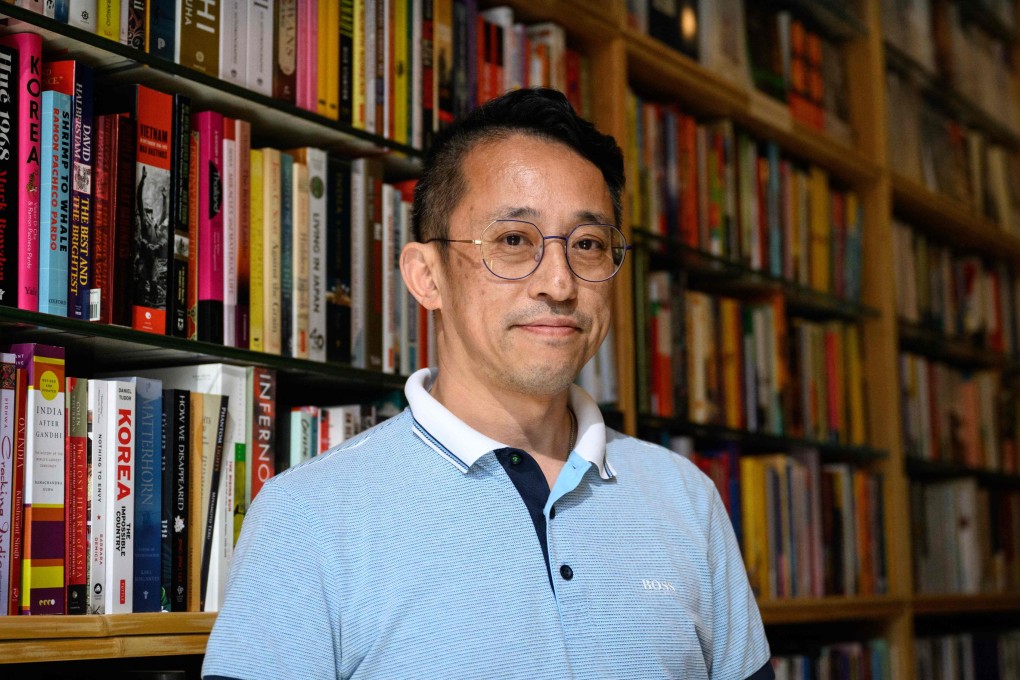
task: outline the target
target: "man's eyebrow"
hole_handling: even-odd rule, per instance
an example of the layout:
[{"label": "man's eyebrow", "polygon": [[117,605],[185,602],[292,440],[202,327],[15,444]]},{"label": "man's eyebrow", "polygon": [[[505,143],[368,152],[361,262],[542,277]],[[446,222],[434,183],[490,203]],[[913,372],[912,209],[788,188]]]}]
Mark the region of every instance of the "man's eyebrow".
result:
[{"label": "man's eyebrow", "polygon": [[[491,215],[492,219],[521,219],[535,221],[539,219],[541,215],[540,211],[534,208],[525,206],[519,206],[515,207],[501,207],[495,210]],[[612,219],[600,212],[585,210],[574,212],[574,221],[576,224],[593,223],[601,223],[612,224]]]}]

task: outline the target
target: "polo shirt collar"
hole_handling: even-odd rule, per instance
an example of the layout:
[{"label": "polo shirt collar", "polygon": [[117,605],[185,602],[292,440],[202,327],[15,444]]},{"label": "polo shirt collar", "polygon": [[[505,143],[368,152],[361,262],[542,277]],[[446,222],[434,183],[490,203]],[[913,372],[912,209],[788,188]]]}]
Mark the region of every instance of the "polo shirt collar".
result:
[{"label": "polo shirt collar", "polygon": [[[414,421],[413,427],[415,434],[431,448],[465,474],[475,462],[488,452],[509,447],[504,444],[490,438],[467,425],[429,394],[428,390],[437,375],[436,369],[425,368],[419,370],[410,376],[405,385],[405,393]],[[610,479],[616,475],[606,458],[606,431],[601,412],[593,399],[579,386],[571,384],[569,396],[570,406],[577,420],[578,432],[573,453],[596,466],[602,479]]]}]

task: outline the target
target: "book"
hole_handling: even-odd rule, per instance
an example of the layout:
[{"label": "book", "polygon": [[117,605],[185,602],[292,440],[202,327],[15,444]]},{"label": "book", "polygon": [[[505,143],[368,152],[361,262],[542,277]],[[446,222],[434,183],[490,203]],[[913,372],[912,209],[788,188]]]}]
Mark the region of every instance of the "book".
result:
[{"label": "book", "polygon": [[122,6],[126,4],[128,16],[127,27],[127,39],[125,44],[135,49],[149,51],[147,42],[149,18],[148,13],[150,0],[122,0]]},{"label": "book", "polygon": [[[18,239],[17,264],[17,307],[31,311],[38,311],[39,259],[39,218],[40,198],[39,194],[41,109],[41,37],[31,33],[16,33],[0,36],[0,45],[16,49],[17,63],[11,65],[11,74],[16,70],[17,96],[17,158],[14,177],[17,189],[18,223],[21,227]],[[0,54],[0,59],[14,58],[12,53]]]},{"label": "book", "polygon": [[222,136],[222,168],[221,185],[222,189],[221,208],[223,227],[222,267],[223,279],[223,345],[228,346],[236,346],[237,319],[238,257],[237,253],[239,249],[237,215],[238,207],[236,175],[238,168],[236,130],[235,119],[224,116]]},{"label": "book", "polygon": [[120,38],[121,2],[125,2],[128,0],[96,0],[97,21],[96,34],[111,40],[119,42]]},{"label": "book", "polygon": [[66,612],[64,573],[65,568],[64,475],[64,348],[32,343],[12,345],[10,349],[16,357],[16,367],[26,371],[24,486],[23,555],[20,612],[24,614],[62,614]]},{"label": "book", "polygon": [[352,235],[351,231],[352,179],[351,162],[335,154],[329,154],[327,158],[326,181],[326,259],[325,263],[326,279],[326,361],[340,363],[351,363],[353,328],[352,323]]},{"label": "book", "polygon": [[88,593],[89,599],[88,614],[103,614],[107,612],[107,567],[109,559],[108,541],[113,539],[108,518],[107,496],[110,492],[107,458],[116,454],[112,447],[113,441],[108,430],[111,386],[107,381],[90,379],[87,386],[87,434],[89,441],[87,449],[89,475],[88,544],[89,556]]},{"label": "book", "polygon": [[136,392],[134,383],[114,380],[109,382],[107,421],[107,433],[111,438],[112,447],[105,459],[108,486],[106,498],[107,526],[106,603],[106,613],[131,613],[134,600],[134,547],[136,540],[134,511],[136,500],[135,460],[136,418]]},{"label": "book", "polygon": [[308,270],[308,330],[307,334],[308,358],[322,362],[326,360],[327,309],[327,246],[328,238],[326,218],[327,214],[327,155],[325,151],[308,147],[291,151],[297,161],[306,165],[308,174],[308,246],[306,259]]},{"label": "book", "polygon": [[66,518],[65,545],[66,564],[65,581],[67,613],[71,615],[88,613],[88,499],[89,491],[87,417],[87,380],[66,376],[65,397],[65,514]]},{"label": "book", "polygon": [[167,592],[169,611],[188,611],[189,591],[188,568],[190,481],[189,477],[191,452],[191,395],[188,390],[166,389],[164,393],[164,409],[169,411],[165,432],[167,444],[164,455],[169,471],[169,488],[164,488],[164,521],[168,524],[169,549],[164,545],[163,561],[169,564],[162,569],[168,573],[169,585]]},{"label": "book", "polygon": [[220,76],[220,17],[222,5],[212,2],[193,0],[179,0],[177,7],[176,20],[175,61],[185,67],[216,77]]},{"label": "book", "polygon": [[299,37],[297,27],[297,0],[276,0],[273,18],[273,46],[272,97],[292,104],[296,103],[298,45]]},{"label": "book", "polygon": [[273,96],[274,42],[274,32],[275,0],[252,0],[248,10],[247,60],[246,83],[248,88],[260,94],[267,96]]},{"label": "book", "polygon": [[[212,454],[212,468],[208,483],[205,485],[209,490],[208,506],[204,513],[206,518],[204,533],[204,543],[202,553],[202,562],[200,574],[200,611],[216,611],[212,609],[207,609],[207,598],[209,590],[210,566],[214,549],[214,534],[217,526],[218,502],[223,462],[224,438],[227,416],[228,396],[224,395],[218,401],[218,412],[215,429],[214,448]],[[225,501],[219,500],[220,505]],[[228,525],[232,528],[233,522]]]},{"label": "book", "polygon": [[97,0],[69,0],[68,5],[68,24],[75,27],[80,28],[91,33],[97,33]]},{"label": "book", "polygon": [[292,190],[293,198],[293,241],[291,253],[293,276],[293,293],[290,339],[292,357],[306,359],[310,356],[308,343],[310,306],[309,299],[309,240],[309,192],[308,167],[306,163],[295,162],[293,166]]},{"label": "book", "polygon": [[276,373],[271,369],[255,366],[252,372],[252,390],[253,410],[251,439],[251,462],[247,466],[250,473],[250,481],[246,486],[246,505],[250,505],[262,487],[275,474],[276,440]]},{"label": "book", "polygon": [[263,351],[278,355],[282,354],[282,266],[281,235],[282,191],[282,163],[280,150],[268,148],[262,150],[262,235],[263,283],[262,287]]},{"label": "book", "polygon": [[280,296],[280,343],[282,356],[294,356],[294,341],[293,337],[296,293],[296,280],[293,254],[296,247],[294,231],[294,210],[295,206],[294,163],[293,156],[287,153],[280,153],[280,200],[279,213],[280,219],[279,242]]},{"label": "book", "polygon": [[127,381],[134,384],[136,396],[134,471],[135,494],[134,519],[134,554],[133,613],[161,611],[161,599],[162,539],[161,535],[162,499],[161,443],[162,439],[162,386],[159,380],[132,378]]},{"label": "book", "polygon": [[40,166],[42,172],[40,187],[40,224],[39,311],[60,316],[68,316],[68,251],[70,211],[71,117],[71,97],[55,90],[44,90],[42,94],[42,134]]},{"label": "book", "polygon": [[0,532],[0,615],[7,615],[11,595],[12,529],[14,512],[13,501],[15,463],[14,458],[16,434],[16,400],[17,388],[16,357],[13,353],[1,352],[0,357],[0,450],[10,453],[0,456],[0,526],[6,527],[5,531]]},{"label": "book", "polygon": [[177,19],[176,12],[176,0],[149,0],[149,16],[147,40],[148,50],[151,54],[170,61],[174,61],[175,46],[177,29],[176,24]]},{"label": "book", "polygon": [[234,341],[237,348],[248,349],[250,342],[250,320],[251,256],[250,229],[251,219],[250,205],[251,201],[251,124],[245,120],[235,119],[236,152],[237,158],[234,186],[236,230],[235,265],[237,282]]},{"label": "book", "polygon": [[355,99],[355,82],[358,78],[355,69],[355,8],[356,0],[339,0],[338,31],[338,120],[341,124],[354,125]]},{"label": "book", "polygon": [[248,64],[248,42],[249,38],[248,13],[250,2],[243,0],[224,0],[220,8],[219,27],[219,74],[220,79],[246,87]]},{"label": "book", "polygon": [[191,241],[190,224],[192,204],[197,207],[198,197],[191,192],[190,186],[192,169],[197,160],[193,158],[191,139],[192,127],[191,101],[186,95],[174,94],[171,152],[173,161],[171,168],[170,226],[172,233],[172,246],[173,258],[170,263],[171,269],[168,273],[169,285],[168,289],[166,334],[176,337],[189,337],[190,289],[198,283],[192,279],[191,262],[194,245]]},{"label": "book", "polygon": [[223,137],[224,123],[222,114],[212,111],[203,111],[193,115],[193,127],[199,138],[198,172],[199,180],[199,190],[197,198],[199,206],[198,243],[198,340],[222,344],[224,340],[224,300],[223,187]]},{"label": "book", "polygon": [[378,159],[359,158],[353,162],[351,168],[351,244],[352,322],[352,365],[370,370],[382,370],[382,340],[383,318],[382,302],[383,276],[382,245],[382,166]]},{"label": "book", "polygon": [[[17,147],[21,134],[0,134],[0,237],[0,306],[16,307],[19,303],[18,281],[20,266],[20,258],[26,256],[25,247],[19,226],[18,185],[17,178],[20,173],[20,158]],[[19,114],[18,97],[20,90],[20,69],[17,49],[11,46],[0,44],[0,119],[8,131],[16,128]]]},{"label": "book", "polygon": [[[319,79],[320,72],[319,25],[328,26],[328,6],[335,3],[318,3],[311,0],[297,0],[296,11],[296,33],[300,38],[297,44],[295,104],[300,108],[325,115],[327,110],[319,111]],[[327,42],[326,34],[324,30],[322,42]]]},{"label": "book", "polygon": [[249,261],[250,265],[249,280],[249,348],[254,351],[264,351],[264,330],[265,270],[263,228],[264,209],[263,200],[263,174],[264,162],[262,149],[251,149],[249,167]]}]

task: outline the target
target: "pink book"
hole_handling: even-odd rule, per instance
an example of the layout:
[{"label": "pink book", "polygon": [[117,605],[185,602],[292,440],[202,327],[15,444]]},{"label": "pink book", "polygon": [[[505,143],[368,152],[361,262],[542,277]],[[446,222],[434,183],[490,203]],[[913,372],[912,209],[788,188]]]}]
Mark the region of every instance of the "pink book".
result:
[{"label": "pink book", "polygon": [[297,78],[296,103],[298,107],[315,112],[318,105],[318,51],[318,0],[297,0],[298,41],[297,50]]},{"label": "pink book", "polygon": [[224,288],[223,177],[223,115],[213,111],[204,111],[194,115],[192,119],[192,129],[199,134],[199,149],[198,168],[199,172],[198,269],[198,340],[222,344],[224,339]]},{"label": "pink book", "polygon": [[19,234],[17,303],[20,308],[32,311],[38,311],[40,188],[39,168],[41,129],[41,36],[29,33],[18,33],[0,36],[0,44],[16,49],[18,53],[18,100],[17,121],[18,138],[17,147],[20,158],[17,177]]}]

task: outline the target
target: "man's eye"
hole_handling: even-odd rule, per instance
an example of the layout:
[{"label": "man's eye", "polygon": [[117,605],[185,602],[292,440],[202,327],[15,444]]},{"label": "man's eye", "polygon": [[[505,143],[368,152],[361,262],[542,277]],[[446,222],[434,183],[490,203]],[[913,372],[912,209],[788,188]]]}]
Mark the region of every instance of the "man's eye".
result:
[{"label": "man's eye", "polygon": [[604,249],[602,243],[596,239],[590,238],[586,238],[577,240],[574,245],[576,249],[588,251],[596,251]]},{"label": "man's eye", "polygon": [[505,245],[510,246],[519,246],[524,245],[525,240],[521,234],[517,233],[508,233],[501,238],[501,242]]}]

